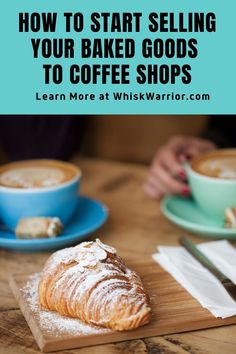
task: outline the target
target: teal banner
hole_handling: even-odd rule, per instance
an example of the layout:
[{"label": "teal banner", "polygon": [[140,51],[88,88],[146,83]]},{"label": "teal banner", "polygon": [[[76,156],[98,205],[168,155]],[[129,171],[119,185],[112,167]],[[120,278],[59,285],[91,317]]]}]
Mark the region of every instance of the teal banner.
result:
[{"label": "teal banner", "polygon": [[235,42],[236,26],[235,16],[236,2],[232,0],[225,2],[214,0],[180,0],[122,1],[117,2],[73,0],[62,1],[54,0],[11,0],[0,3],[1,48],[0,66],[1,74],[1,95],[0,114],[236,114],[235,92],[236,72],[235,68],[236,52]]}]

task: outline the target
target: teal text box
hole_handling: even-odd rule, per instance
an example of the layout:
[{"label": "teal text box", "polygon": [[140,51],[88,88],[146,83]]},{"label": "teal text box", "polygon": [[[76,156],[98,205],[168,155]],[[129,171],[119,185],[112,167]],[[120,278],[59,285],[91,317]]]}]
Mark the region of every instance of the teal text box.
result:
[{"label": "teal text box", "polygon": [[[0,3],[1,48],[0,82],[1,92],[0,114],[7,114],[232,114],[236,113],[235,94],[235,83],[236,77],[235,62],[236,56],[235,33],[235,16],[236,4],[234,0],[229,0],[225,3],[217,0],[210,0],[202,2],[198,0],[177,0],[125,1],[113,2],[109,1],[47,0],[36,1],[28,0],[11,0]],[[190,12],[201,12],[205,13],[214,12],[216,16],[216,32],[192,33],[151,33],[148,29],[148,17],[151,12],[174,12],[177,19],[179,13],[183,12],[185,16]],[[69,74],[70,67],[74,64],[79,65],[113,64],[130,65],[130,84],[121,85],[108,83],[86,84],[71,84]],[[134,58],[110,58],[80,59],[80,39],[86,37],[91,39],[98,38],[130,38],[135,40],[136,54]],[[196,38],[198,42],[198,58],[143,58],[141,52],[141,45],[144,38],[156,39],[179,38],[189,39]],[[187,64],[191,65],[191,73],[192,79],[190,84],[184,84],[179,77],[174,84],[138,84],[136,79],[137,75],[136,68],[139,64],[171,65],[176,64],[181,66]],[[92,32],[90,26],[91,22],[90,15],[94,12],[122,12],[142,13],[140,32],[125,33],[97,32]],[[76,53],[75,58],[33,58],[31,38],[74,38]],[[31,32],[19,32],[19,12],[57,12],[57,27],[55,33]],[[84,32],[65,32],[64,12],[80,12],[84,14]],[[43,64],[58,64],[63,66],[63,82],[59,84],[51,83],[45,85]],[[115,100],[116,96],[121,96],[121,100]]]}]

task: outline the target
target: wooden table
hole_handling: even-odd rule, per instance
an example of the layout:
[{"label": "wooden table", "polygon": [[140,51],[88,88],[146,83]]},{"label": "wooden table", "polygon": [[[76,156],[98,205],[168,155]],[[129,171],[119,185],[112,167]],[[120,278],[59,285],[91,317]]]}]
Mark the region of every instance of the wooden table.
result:
[{"label": "wooden table", "polygon": [[[78,158],[74,160],[81,166],[83,173],[82,193],[102,201],[107,204],[110,210],[110,216],[106,225],[92,236],[100,237],[105,242],[117,248],[122,257],[132,259],[139,259],[150,256],[155,250],[156,244],[177,245],[177,237],[183,232],[173,225],[162,216],[158,202],[149,199],[142,190],[142,185],[147,171],[146,167],[135,165],[83,158]],[[236,354],[236,325],[219,328],[137,340],[100,346],[60,352],[64,354],[74,353],[85,354],[142,354],[146,353],[153,354],[162,353],[221,354]],[[0,354],[31,354],[40,353],[23,316],[8,286],[8,278],[11,273],[35,272],[40,270],[49,255],[45,253],[35,254],[21,254],[13,253],[0,249]],[[192,236],[193,241],[199,241],[196,237]]]}]

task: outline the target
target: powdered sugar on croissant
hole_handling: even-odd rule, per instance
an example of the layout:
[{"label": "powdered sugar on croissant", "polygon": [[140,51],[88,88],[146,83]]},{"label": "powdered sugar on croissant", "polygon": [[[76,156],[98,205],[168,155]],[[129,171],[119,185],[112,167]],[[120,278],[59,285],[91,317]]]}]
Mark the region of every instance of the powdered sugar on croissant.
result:
[{"label": "powdered sugar on croissant", "polygon": [[138,275],[134,272],[127,268],[122,259],[116,254],[116,250],[97,239],[96,242],[84,242],[74,247],[67,248],[56,252],[48,259],[44,268],[39,286],[39,298],[41,305],[45,308],[67,316],[76,317],[88,323],[110,328],[117,330],[127,330],[136,328],[149,322],[151,310],[149,306],[149,298]]}]

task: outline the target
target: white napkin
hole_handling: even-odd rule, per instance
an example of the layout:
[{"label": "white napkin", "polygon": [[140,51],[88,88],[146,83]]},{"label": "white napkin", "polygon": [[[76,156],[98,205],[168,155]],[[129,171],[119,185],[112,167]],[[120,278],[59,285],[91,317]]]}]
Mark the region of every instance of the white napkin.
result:
[{"label": "white napkin", "polygon": [[[154,260],[156,261],[180,283],[203,307],[207,309],[216,317],[225,318],[236,315],[236,303],[230,296],[216,277],[215,277],[205,268],[191,255],[182,247],[157,246],[159,252],[153,255]],[[222,240],[223,241],[218,241],[203,243],[197,246],[222,272],[236,284],[236,250],[228,241]]]}]

